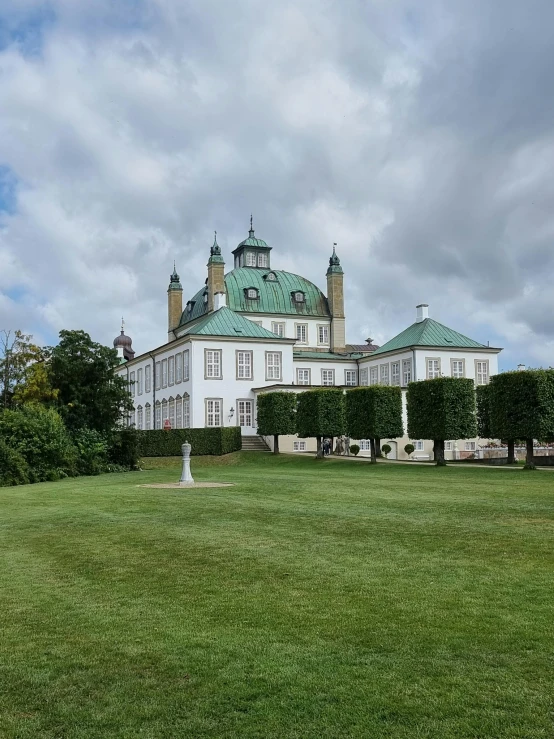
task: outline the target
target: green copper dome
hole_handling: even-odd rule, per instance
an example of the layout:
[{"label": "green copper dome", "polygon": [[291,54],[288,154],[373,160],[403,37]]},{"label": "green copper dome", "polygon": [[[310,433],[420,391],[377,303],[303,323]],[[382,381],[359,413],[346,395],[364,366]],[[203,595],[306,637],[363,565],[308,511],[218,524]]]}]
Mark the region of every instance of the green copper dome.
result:
[{"label": "green copper dome", "polygon": [[[318,287],[308,280],[298,275],[280,270],[272,270],[247,267],[239,267],[230,272],[224,277],[227,296],[227,306],[234,311],[247,314],[274,314],[331,318],[326,297]],[[208,290],[204,286],[187,304],[181,318],[180,327],[208,313],[207,302],[204,297]],[[247,292],[250,288],[256,291],[257,298],[249,298]]]}]

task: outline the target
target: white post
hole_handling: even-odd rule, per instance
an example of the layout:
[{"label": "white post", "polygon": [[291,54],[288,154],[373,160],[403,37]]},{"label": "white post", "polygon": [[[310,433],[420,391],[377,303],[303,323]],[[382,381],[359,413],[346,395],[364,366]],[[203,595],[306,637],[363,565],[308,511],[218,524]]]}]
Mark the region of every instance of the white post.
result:
[{"label": "white post", "polygon": [[191,445],[186,441],[182,446],[183,463],[182,470],[182,474],[179,483],[181,486],[185,486],[192,485],[194,482],[190,469],[190,459]]}]

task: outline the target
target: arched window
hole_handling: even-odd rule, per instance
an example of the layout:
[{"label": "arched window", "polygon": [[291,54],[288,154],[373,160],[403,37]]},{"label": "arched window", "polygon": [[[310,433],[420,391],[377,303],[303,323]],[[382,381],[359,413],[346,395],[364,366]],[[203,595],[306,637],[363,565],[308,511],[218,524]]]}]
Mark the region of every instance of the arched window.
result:
[{"label": "arched window", "polygon": [[168,418],[168,402],[165,398],[163,401],[162,399],[162,423],[163,425]]},{"label": "arched window", "polygon": [[182,428],[182,400],[179,394],[176,398],[175,405],[176,411],[175,416],[176,424],[175,428]]},{"label": "arched window", "polygon": [[169,402],[169,413],[168,417],[169,419],[171,428],[175,428],[175,401],[173,397],[170,397]]},{"label": "arched window", "polygon": [[161,405],[159,401],[156,401],[155,408],[155,428],[160,430],[162,426],[161,421]]},{"label": "arched window", "polygon": [[151,428],[151,421],[152,423],[151,414],[151,406],[148,402],[145,406],[145,430],[150,430]]},{"label": "arched window", "polygon": [[138,406],[137,411],[137,427],[138,431],[143,429],[143,410],[142,406]]},{"label": "arched window", "polygon": [[183,428],[190,428],[190,397],[188,393],[185,393],[183,397]]},{"label": "arched window", "polygon": [[297,303],[304,303],[305,301],[305,293],[301,291],[296,291],[292,293],[292,295],[293,301]]},{"label": "arched window", "polygon": [[268,281],[277,281],[277,277],[275,273],[273,272],[269,272],[268,274],[264,276],[264,280],[265,279]]}]

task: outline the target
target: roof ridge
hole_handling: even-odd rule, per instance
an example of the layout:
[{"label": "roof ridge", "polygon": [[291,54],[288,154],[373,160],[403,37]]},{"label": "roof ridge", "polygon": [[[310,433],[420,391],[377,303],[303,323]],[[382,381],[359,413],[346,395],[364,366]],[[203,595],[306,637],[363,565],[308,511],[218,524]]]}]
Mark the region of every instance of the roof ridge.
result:
[{"label": "roof ridge", "polygon": [[416,346],[456,347],[461,348],[487,348],[485,345],[429,317],[420,321],[416,321],[377,349],[373,354],[374,355]]}]

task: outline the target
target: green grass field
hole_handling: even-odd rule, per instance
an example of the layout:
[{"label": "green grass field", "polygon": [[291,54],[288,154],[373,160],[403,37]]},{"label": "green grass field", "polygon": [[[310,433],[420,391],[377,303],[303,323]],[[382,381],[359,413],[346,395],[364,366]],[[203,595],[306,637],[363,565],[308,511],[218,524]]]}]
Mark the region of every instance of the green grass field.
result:
[{"label": "green grass field", "polygon": [[235,487],[188,490],[148,489],[137,485],[178,479],[177,461],[143,472],[0,489],[0,646],[0,736],[21,739],[235,737],[320,739],[326,737],[553,738],[554,581],[553,574],[554,473],[381,464],[377,466],[243,453],[221,460],[192,460],[196,479],[230,481]]}]

